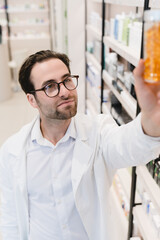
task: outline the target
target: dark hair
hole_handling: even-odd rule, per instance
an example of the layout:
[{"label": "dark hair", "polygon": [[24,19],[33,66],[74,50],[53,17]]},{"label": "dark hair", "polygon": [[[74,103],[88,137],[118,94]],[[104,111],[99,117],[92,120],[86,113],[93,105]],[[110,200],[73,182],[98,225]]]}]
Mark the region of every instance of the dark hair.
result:
[{"label": "dark hair", "polygon": [[67,55],[65,54],[60,53],[49,50],[41,50],[43,51],[36,52],[36,53],[29,56],[25,61],[21,67],[19,73],[19,82],[23,90],[26,94],[33,90],[34,90],[34,86],[32,82],[31,81],[30,77],[31,71],[34,65],[38,62],[42,62],[49,59],[55,58],[59,59],[65,64],[69,71],[70,74],[70,61]]}]

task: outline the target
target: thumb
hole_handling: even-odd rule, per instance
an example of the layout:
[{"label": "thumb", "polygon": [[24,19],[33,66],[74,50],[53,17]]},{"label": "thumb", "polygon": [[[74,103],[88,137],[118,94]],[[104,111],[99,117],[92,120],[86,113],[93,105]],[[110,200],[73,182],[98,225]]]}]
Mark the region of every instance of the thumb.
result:
[{"label": "thumb", "polygon": [[136,68],[134,69],[133,74],[134,74],[135,86],[136,89],[142,89],[140,88],[145,87],[144,78],[144,68],[145,68],[144,64],[144,60],[142,59],[141,58]]}]

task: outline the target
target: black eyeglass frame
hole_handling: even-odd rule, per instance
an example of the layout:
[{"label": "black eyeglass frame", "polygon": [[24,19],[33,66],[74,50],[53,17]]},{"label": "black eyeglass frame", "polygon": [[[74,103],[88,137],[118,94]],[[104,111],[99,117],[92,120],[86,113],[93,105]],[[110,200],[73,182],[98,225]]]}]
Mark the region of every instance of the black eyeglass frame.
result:
[{"label": "black eyeglass frame", "polygon": [[40,91],[44,91],[44,92],[47,96],[47,97],[51,98],[55,97],[59,94],[60,90],[60,84],[62,83],[67,90],[71,91],[77,88],[78,84],[79,75],[71,75],[67,77],[76,78],[77,80],[77,86],[76,84],[75,88],[71,89],[68,89],[65,85],[65,80],[67,80],[67,78],[62,81],[58,83],[54,81],[53,81],[56,85],[57,83],[58,89],[58,93],[54,96],[48,96],[45,90],[47,89],[45,88],[53,82],[48,83],[43,87],[39,89],[29,91],[28,93],[34,94],[36,92]]}]

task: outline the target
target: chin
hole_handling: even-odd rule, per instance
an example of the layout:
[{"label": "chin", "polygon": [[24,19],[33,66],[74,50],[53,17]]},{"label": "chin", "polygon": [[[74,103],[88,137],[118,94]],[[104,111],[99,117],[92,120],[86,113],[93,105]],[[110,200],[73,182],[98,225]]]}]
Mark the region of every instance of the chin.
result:
[{"label": "chin", "polygon": [[77,108],[72,109],[70,108],[66,109],[65,111],[61,112],[58,111],[54,114],[56,115],[56,119],[62,120],[66,120],[71,118],[75,116],[77,113]]}]

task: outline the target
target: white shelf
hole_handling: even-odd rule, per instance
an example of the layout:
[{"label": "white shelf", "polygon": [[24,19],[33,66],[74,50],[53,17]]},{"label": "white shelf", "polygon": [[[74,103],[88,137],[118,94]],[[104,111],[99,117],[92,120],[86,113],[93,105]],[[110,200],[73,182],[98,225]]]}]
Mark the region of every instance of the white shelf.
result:
[{"label": "white shelf", "polygon": [[46,9],[8,9],[7,12],[12,14],[13,13],[27,13],[25,14],[32,13],[46,13],[50,10]]},{"label": "white shelf", "polygon": [[86,100],[87,104],[87,108],[90,114],[93,116],[97,115],[98,113],[92,103],[91,100],[88,99]]},{"label": "white shelf", "polygon": [[[119,169],[117,170],[117,174],[119,178],[123,189],[128,200],[129,201],[130,201],[130,197],[131,183],[131,176],[129,172],[126,168],[122,168],[124,169]],[[141,201],[140,197],[136,191],[136,198],[135,202],[138,203],[142,202]]]},{"label": "white shelf", "polygon": [[137,205],[137,206],[133,208],[133,213],[137,222],[138,226],[139,229],[141,233],[144,240],[159,240],[158,236],[157,235],[156,229],[155,229],[153,224],[145,212],[143,208],[143,206],[139,205]]},{"label": "white shelf", "polygon": [[[103,111],[103,114],[110,114],[110,115],[113,116],[110,114],[110,102],[103,102],[103,104],[102,104],[102,111]],[[113,117],[112,117],[113,118]]]},{"label": "white shelf", "polygon": [[102,0],[93,0],[93,2],[98,3],[102,3]]},{"label": "white shelf", "polygon": [[160,215],[160,189],[158,185],[156,183],[154,179],[153,179],[146,166],[140,166],[138,167],[137,167],[136,171],[138,176],[143,184],[144,187],[146,191],[149,195],[152,201],[155,206],[155,207],[159,213]]},{"label": "white shelf", "polygon": [[[104,70],[103,73],[103,78],[105,82],[117,98],[122,105],[123,107],[132,119],[134,119],[136,116],[136,110],[137,106],[136,101],[127,91],[124,87],[121,86],[123,90],[121,93],[121,94],[116,90],[112,84],[113,77],[112,77],[108,74],[106,70]],[[125,97],[126,96],[124,99],[124,95],[122,95],[122,92],[125,93]],[[126,98],[127,96],[127,100]]]},{"label": "white shelf", "polygon": [[31,26],[35,27],[36,26],[41,26],[39,27],[43,26],[41,27],[45,26],[49,26],[49,22],[45,22],[47,23],[10,23],[9,26],[12,27],[18,27]]},{"label": "white shelf", "polygon": [[136,66],[137,66],[140,58],[140,53],[138,53],[133,49],[131,49],[131,48],[120,43],[116,40],[113,38],[109,36],[105,36],[104,39],[104,44],[111,48],[116,52],[122,57],[124,58],[133,65]]},{"label": "white shelf", "polygon": [[88,52],[86,52],[87,62],[87,63],[90,62],[94,65],[94,68],[95,66],[97,70],[100,71],[101,70],[101,66],[97,59],[96,59],[94,55]]},{"label": "white shelf", "polygon": [[126,0],[105,0],[106,3],[113,4],[121,5],[132,6],[137,7],[135,6],[139,7],[143,7],[144,5],[144,0],[128,0],[130,1]]},{"label": "white shelf", "polygon": [[50,39],[50,37],[48,36],[38,36],[40,37],[32,36],[27,36],[29,37],[26,36],[24,37],[10,37],[11,42],[12,41],[16,41],[29,40],[39,40],[46,39]]},{"label": "white shelf", "polygon": [[100,111],[100,98],[97,93],[96,88],[96,87],[90,85],[90,83],[88,80],[87,85],[87,91],[88,99],[93,103],[91,104],[95,107],[94,108],[98,114]]},{"label": "white shelf", "polygon": [[86,27],[87,31],[91,31],[100,42],[101,40],[101,33],[98,29],[93,26],[88,24],[87,26],[86,24]]},{"label": "white shelf", "polygon": [[152,8],[160,8],[160,1],[158,0],[150,0],[149,2],[149,6]]}]

